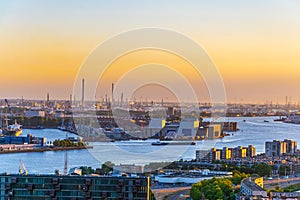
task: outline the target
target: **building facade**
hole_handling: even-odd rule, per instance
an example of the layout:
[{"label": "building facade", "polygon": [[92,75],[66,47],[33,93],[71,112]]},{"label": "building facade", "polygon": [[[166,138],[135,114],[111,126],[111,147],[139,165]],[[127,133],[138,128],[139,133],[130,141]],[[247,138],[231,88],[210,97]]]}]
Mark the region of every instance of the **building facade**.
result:
[{"label": "building facade", "polygon": [[221,159],[230,159],[232,154],[232,153],[231,149],[227,147],[223,147],[222,152]]},{"label": "building facade", "polygon": [[[147,177],[123,177],[101,176],[97,177],[93,176],[65,176],[43,175],[29,175],[25,176],[17,175],[0,175],[0,200],[12,199],[29,200],[33,199],[38,200],[50,199],[63,200],[104,199],[110,200],[114,199],[135,200],[146,200],[147,198],[148,192],[151,193],[149,187],[149,181]],[[150,200],[153,197],[149,197]]]},{"label": "building facade", "polygon": [[25,117],[45,117],[45,111],[41,110],[28,110],[24,112]]},{"label": "building facade", "polygon": [[283,141],[274,140],[271,142],[266,142],[265,145],[265,152],[266,156],[272,157],[277,156],[281,156],[285,154],[292,154],[296,153],[297,149],[297,142],[292,140],[288,140],[286,139]]},{"label": "building facade", "polygon": [[270,192],[270,199],[275,200],[287,199],[290,200],[299,200],[300,198],[300,192]]},{"label": "building facade", "polygon": [[221,149],[219,149],[213,148],[209,150],[197,150],[196,153],[196,160],[199,162],[211,162],[209,163],[219,160],[225,160],[239,158],[251,158],[255,156],[256,156],[256,150],[254,146],[250,145],[248,147],[244,147],[240,146],[233,148],[224,147]]},{"label": "building facade", "polygon": [[[269,199],[266,191],[258,185],[257,185],[255,180],[251,180],[253,179],[250,177],[243,180],[242,179],[240,190],[240,194],[238,199]],[[260,180],[257,182],[261,182],[261,178]],[[262,184],[263,186],[263,183],[259,183]]]},{"label": "building facade", "polygon": [[207,125],[202,127],[202,126],[198,128],[197,132],[197,136],[201,138],[202,139],[215,139],[220,138],[222,133],[221,128],[221,124],[209,124],[211,125]]},{"label": "building facade", "polygon": [[209,150],[197,150],[196,153],[196,160],[199,162],[206,162],[211,163],[221,159],[221,150],[214,148],[213,148]]}]

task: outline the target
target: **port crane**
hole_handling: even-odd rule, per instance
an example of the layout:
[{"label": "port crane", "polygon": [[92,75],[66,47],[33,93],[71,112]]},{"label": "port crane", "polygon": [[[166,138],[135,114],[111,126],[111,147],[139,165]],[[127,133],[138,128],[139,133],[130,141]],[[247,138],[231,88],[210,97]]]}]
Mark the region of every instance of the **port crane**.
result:
[{"label": "port crane", "polygon": [[20,161],[19,170],[19,174],[22,175],[28,175],[28,171],[27,171],[23,162],[22,161],[21,159]]},{"label": "port crane", "polygon": [[[11,116],[13,114],[10,106],[7,99],[5,99],[5,102],[8,108],[10,113],[11,113]],[[5,125],[6,129],[8,126],[8,122],[9,118],[8,120],[7,115],[9,114],[5,113],[5,119],[4,117]],[[1,111],[1,128],[3,128],[3,121],[2,117],[3,113],[2,115],[2,109]]]},{"label": "port crane", "polygon": [[[68,153],[66,149],[65,153],[65,157],[64,168],[64,175],[67,175],[68,173]],[[66,139],[68,139],[68,132],[66,132]]]},{"label": "port crane", "polygon": [[7,99],[5,99],[5,104],[6,102],[7,107],[9,110],[11,116],[14,116],[14,113],[13,113],[10,105]]}]

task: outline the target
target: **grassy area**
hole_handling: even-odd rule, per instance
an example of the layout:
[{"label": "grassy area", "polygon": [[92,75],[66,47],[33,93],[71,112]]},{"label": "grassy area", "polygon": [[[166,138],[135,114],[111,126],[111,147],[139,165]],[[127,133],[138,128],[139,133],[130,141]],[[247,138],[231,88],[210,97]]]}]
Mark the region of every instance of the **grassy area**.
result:
[{"label": "grassy area", "polygon": [[299,191],[300,189],[300,183],[296,183],[298,184],[291,185],[285,188],[283,188],[284,192],[290,192]]},{"label": "grassy area", "polygon": [[284,188],[280,188],[278,184],[274,185],[276,184],[272,184],[272,186],[276,186],[275,189],[267,190],[270,192],[292,192],[299,191],[300,189],[300,183],[296,183],[298,184],[294,184]]}]

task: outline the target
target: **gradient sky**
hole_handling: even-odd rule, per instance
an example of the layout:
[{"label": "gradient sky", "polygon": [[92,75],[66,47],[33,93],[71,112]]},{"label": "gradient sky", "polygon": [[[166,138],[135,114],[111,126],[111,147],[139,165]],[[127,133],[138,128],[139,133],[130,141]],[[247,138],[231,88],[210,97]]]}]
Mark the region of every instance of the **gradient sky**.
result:
[{"label": "gradient sky", "polygon": [[1,0],[0,5],[0,67],[1,71],[0,86],[0,98],[34,98],[45,99],[48,91],[51,98],[62,99],[68,99],[78,70],[84,60],[95,47],[105,40],[119,33],[133,29],[147,27],[157,27],[175,30],[190,37],[205,49],[218,68],[224,82],[228,101],[263,102],[270,99],[274,102],[285,102],[285,96],[290,96],[294,102],[298,102],[300,98],[299,90],[300,86],[300,2],[296,0],[255,0],[243,1],[237,0],[187,1],[165,0],[161,1],[99,0],[80,0],[43,0]]}]

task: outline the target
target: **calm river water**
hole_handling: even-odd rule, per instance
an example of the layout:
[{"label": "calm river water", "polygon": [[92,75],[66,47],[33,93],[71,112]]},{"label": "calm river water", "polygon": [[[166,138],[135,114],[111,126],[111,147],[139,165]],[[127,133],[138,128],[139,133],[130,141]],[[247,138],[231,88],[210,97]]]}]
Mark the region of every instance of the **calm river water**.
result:
[{"label": "calm river water", "polygon": [[[300,125],[282,123],[273,121],[276,117],[257,117],[253,118],[230,118],[230,121],[237,121],[239,126],[240,130],[225,138],[212,141],[200,141],[194,146],[177,146],[173,145],[161,146],[152,146],[151,144],[154,140],[139,141],[105,142],[101,142],[89,143],[95,148],[87,150],[76,150],[68,151],[68,167],[85,166],[100,167],[102,163],[108,160],[118,164],[132,164],[143,165],[150,162],[171,161],[177,160],[181,158],[186,159],[191,159],[195,158],[195,150],[200,149],[206,149],[214,147],[221,148],[225,146],[232,147],[254,145],[259,153],[264,152],[264,145],[265,141],[289,139],[297,140],[300,145]],[[38,173],[42,174],[53,173],[55,169],[59,169],[63,171],[64,165],[65,151],[49,151],[47,152],[39,152],[7,154],[0,154],[0,173],[6,172],[11,173],[17,173],[21,159],[30,173]],[[65,138],[66,133],[55,129],[34,130],[30,129],[24,129],[23,135],[30,133],[36,136],[42,137],[46,137],[48,141],[58,138]],[[270,122],[263,122],[267,120]]]}]

